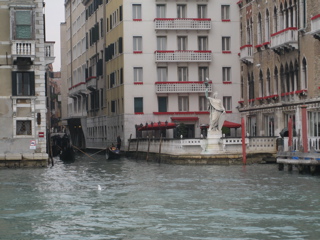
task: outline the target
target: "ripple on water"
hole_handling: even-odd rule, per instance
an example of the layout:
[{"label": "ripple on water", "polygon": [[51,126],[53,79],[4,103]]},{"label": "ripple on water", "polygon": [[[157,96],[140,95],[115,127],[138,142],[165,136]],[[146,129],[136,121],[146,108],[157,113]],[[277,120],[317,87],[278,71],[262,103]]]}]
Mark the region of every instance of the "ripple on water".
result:
[{"label": "ripple on water", "polygon": [[[45,169],[10,169],[0,170],[0,235],[5,239],[44,239],[48,240],[75,239],[200,239],[315,239],[319,236],[320,214],[319,177],[278,172],[276,165],[222,166],[184,166],[150,163],[125,159],[114,161],[105,161],[104,156],[95,156],[95,161],[79,155],[74,163],[67,164],[57,161],[54,167]],[[98,185],[102,188],[99,192]]]}]

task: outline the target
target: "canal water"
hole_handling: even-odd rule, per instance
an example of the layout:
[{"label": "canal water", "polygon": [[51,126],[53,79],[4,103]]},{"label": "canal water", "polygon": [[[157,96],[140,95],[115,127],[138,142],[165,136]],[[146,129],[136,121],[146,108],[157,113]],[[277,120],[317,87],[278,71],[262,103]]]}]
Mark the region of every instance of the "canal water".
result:
[{"label": "canal water", "polygon": [[319,239],[320,233],[320,176],[299,175],[297,171],[290,173],[286,171],[279,172],[276,165],[220,166],[187,166],[150,163],[141,160],[123,159],[106,161],[103,155],[94,155],[92,159],[80,154],[73,163],[66,164],[56,159],[53,167],[41,169],[0,169],[0,239],[20,240],[31,239],[59,240],[104,239],[152,240],[161,239],[197,239],[201,240],[210,239]]}]

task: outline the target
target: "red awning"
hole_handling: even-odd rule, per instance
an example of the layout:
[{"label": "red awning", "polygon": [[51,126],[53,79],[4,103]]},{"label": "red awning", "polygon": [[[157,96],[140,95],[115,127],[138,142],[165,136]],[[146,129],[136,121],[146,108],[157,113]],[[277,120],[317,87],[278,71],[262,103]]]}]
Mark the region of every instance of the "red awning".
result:
[{"label": "red awning", "polygon": [[[241,124],[236,123],[228,121],[224,121],[223,127],[234,128],[240,128],[241,126]],[[200,128],[207,128],[210,126],[208,125],[201,125]]]},{"label": "red awning", "polygon": [[174,121],[198,121],[199,118],[197,117],[171,117],[171,120]]},{"label": "red awning", "polygon": [[228,121],[224,121],[223,127],[233,128],[237,128],[241,127],[241,124]]},{"label": "red awning", "polygon": [[168,123],[162,122],[160,124],[156,122],[155,121],[152,125],[151,123],[149,124],[138,128],[138,131],[153,130],[168,129],[175,128],[176,126],[176,124],[171,122]]}]

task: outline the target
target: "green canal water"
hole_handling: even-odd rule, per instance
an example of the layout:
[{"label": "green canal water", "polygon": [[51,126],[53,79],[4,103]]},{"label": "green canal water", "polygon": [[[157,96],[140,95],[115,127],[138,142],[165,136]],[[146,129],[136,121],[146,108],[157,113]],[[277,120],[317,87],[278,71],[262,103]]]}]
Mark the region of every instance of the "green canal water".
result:
[{"label": "green canal water", "polygon": [[[52,240],[113,239],[118,240],[197,239],[201,240],[212,239],[319,239],[320,233],[320,176],[300,175],[296,170],[291,173],[285,171],[279,172],[276,165],[220,166],[184,166],[150,163],[125,158],[118,160],[106,161],[104,157],[95,155],[92,159],[80,154],[73,163],[66,164],[56,159],[53,167],[41,169],[0,169],[0,239],[11,240],[39,239]],[[97,189],[100,184],[101,190]]]}]

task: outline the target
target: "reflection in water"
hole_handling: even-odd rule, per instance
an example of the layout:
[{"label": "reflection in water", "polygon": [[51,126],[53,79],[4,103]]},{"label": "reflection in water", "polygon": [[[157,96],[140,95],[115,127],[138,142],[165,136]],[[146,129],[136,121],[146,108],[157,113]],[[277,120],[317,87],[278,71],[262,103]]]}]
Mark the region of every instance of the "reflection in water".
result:
[{"label": "reflection in water", "polygon": [[[318,239],[320,220],[320,199],[319,176],[300,175],[296,172],[277,172],[277,165],[221,166],[184,166],[150,163],[125,159],[106,161],[103,154],[92,159],[85,156],[77,156],[75,163],[65,164],[57,160],[54,167],[45,169],[0,169],[0,239],[138,239],[287,239]],[[102,190],[97,190],[99,184]]]}]

